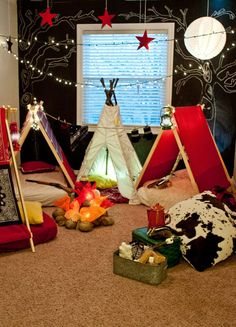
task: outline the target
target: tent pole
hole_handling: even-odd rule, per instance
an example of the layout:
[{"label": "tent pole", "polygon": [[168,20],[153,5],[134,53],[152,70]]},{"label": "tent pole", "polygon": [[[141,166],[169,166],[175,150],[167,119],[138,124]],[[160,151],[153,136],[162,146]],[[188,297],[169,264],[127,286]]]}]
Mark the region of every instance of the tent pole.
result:
[{"label": "tent pole", "polygon": [[186,167],[190,180],[194,190],[195,191],[198,193],[199,193],[199,189],[194,178],[193,174],[188,161],[188,158],[184,149],[184,146],[182,144],[177,131],[175,127],[172,130],[178,146],[182,157]]},{"label": "tent pole", "polygon": [[33,236],[31,231],[27,213],[23,196],[23,193],[21,187],[20,182],[15,155],[13,147],[11,140],[11,137],[9,128],[8,124],[8,120],[6,119],[5,121],[7,134],[8,138],[11,155],[12,156],[12,160],[14,171],[16,177],[17,185],[19,192],[20,199],[22,206],[23,213],[25,218],[25,222],[28,230],[30,234],[30,243],[31,249],[34,254],[35,250],[35,249],[33,241]]}]

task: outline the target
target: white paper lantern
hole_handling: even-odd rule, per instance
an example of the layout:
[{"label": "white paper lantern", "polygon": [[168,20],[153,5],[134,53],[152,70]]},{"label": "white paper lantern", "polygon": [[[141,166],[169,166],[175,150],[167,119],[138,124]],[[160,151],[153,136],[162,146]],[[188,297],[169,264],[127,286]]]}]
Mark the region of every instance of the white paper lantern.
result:
[{"label": "white paper lantern", "polygon": [[223,49],[225,45],[226,41],[226,32],[223,26],[217,19],[210,17],[200,17],[191,23],[188,27],[185,33],[184,38],[185,45],[188,51],[195,57],[199,59],[205,60],[213,58],[219,54]]}]

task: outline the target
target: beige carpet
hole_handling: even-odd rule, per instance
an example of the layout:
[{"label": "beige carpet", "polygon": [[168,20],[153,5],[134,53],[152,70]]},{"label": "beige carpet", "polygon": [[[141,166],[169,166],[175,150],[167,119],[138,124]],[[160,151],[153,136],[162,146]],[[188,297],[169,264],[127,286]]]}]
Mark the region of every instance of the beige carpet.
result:
[{"label": "beige carpet", "polygon": [[0,327],[95,327],[160,327],[164,326],[177,327],[201,326],[226,327],[236,326],[236,259],[235,255],[223,262],[203,272],[197,272],[190,265],[183,261],[178,265],[168,270],[167,278],[158,286],[152,286],[113,274],[112,255],[122,241],[131,241],[131,233],[132,229],[146,225],[146,206],[133,206],[126,204],[118,204],[110,209],[110,215],[115,219],[115,225],[108,227],[98,227],[90,233],[85,233],[60,227],[58,237],[49,243],[36,246],[36,253],[26,250],[15,253],[0,255]]}]

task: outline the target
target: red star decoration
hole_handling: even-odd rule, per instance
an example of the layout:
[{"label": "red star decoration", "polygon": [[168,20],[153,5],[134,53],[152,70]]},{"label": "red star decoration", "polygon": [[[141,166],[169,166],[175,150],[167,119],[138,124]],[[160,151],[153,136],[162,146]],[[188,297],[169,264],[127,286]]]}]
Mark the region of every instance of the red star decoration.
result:
[{"label": "red star decoration", "polygon": [[106,25],[110,26],[111,27],[112,27],[111,22],[111,20],[116,16],[113,14],[109,15],[109,14],[106,8],[105,9],[103,16],[98,16],[98,18],[102,21],[102,25],[101,29],[102,28]]},{"label": "red star decoration", "polygon": [[148,44],[156,38],[151,38],[147,36],[147,31],[145,30],[143,35],[142,37],[138,36],[135,37],[139,40],[140,43],[137,49],[138,50],[143,47],[144,47],[148,50],[149,50],[149,46]]},{"label": "red star decoration", "polygon": [[51,27],[53,25],[52,20],[54,18],[58,16],[58,14],[52,13],[50,12],[50,8],[48,7],[45,12],[42,12],[38,14],[42,17],[41,26],[42,26],[48,23]]}]

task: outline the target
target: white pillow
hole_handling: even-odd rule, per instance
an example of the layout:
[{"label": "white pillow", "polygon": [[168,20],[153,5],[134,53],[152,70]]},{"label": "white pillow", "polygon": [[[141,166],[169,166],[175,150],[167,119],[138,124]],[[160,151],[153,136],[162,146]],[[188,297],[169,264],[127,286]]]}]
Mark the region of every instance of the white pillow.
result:
[{"label": "white pillow", "polygon": [[[23,174],[19,171],[20,180],[23,196],[25,201],[35,201],[39,202],[44,206],[53,206],[55,201],[65,196],[67,193],[63,190],[53,186],[35,183],[26,181],[27,179],[36,180],[45,182],[49,182],[58,183],[67,186],[66,181],[60,169],[59,171],[49,172],[45,173]],[[15,179],[14,172],[13,175],[13,179],[16,198],[19,199],[19,191]]]}]

